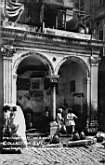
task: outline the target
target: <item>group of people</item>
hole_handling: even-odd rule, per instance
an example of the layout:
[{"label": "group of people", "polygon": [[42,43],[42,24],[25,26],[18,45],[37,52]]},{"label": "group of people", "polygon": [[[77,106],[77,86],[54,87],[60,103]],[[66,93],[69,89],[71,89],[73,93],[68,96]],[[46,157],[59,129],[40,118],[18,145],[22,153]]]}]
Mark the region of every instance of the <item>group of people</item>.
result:
[{"label": "group of people", "polygon": [[58,108],[57,112],[57,116],[58,130],[59,132],[64,133],[71,134],[71,135],[75,132],[75,128],[77,116],[72,112],[72,108],[71,107],[64,110],[63,108]]}]

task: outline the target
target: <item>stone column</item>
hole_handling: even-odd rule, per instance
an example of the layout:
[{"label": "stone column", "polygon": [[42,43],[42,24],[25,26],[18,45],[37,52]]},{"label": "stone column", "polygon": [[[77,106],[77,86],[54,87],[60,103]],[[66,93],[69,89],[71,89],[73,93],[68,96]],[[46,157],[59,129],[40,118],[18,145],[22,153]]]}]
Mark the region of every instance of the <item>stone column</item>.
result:
[{"label": "stone column", "polygon": [[94,62],[91,66],[91,104],[94,111],[97,111],[98,107],[98,63],[94,64]]},{"label": "stone column", "polygon": [[91,76],[87,77],[87,105],[88,111],[87,114],[89,118],[90,109],[91,97],[90,89],[91,91],[91,81],[90,77]]},{"label": "stone column", "polygon": [[10,58],[4,57],[3,60],[3,66],[4,74],[3,79],[4,77],[3,81],[4,87],[4,105],[6,103],[10,103],[8,104],[12,103],[12,59]]},{"label": "stone column", "polygon": [[89,127],[90,115],[91,109],[90,111],[91,107],[91,81],[90,74],[87,78],[87,118],[86,131],[89,132]]},{"label": "stone column", "polygon": [[6,103],[10,103],[8,104],[12,103],[12,60],[13,52],[14,54],[13,48],[4,45],[2,48],[3,62],[3,82],[4,92],[3,90],[4,96],[4,104]]},{"label": "stone column", "polygon": [[52,95],[53,99],[52,100],[53,102],[53,113],[52,118],[53,116],[53,121],[57,120],[56,119],[56,86],[55,85],[51,88],[53,88],[52,90],[53,92],[52,93],[53,97]]},{"label": "stone column", "polygon": [[89,119],[90,117],[89,126],[89,132],[93,134],[94,133],[96,133],[97,129],[97,122],[98,124],[97,118],[98,102],[98,58],[94,57],[92,57],[91,61],[90,76],[91,80],[90,78],[90,110]]},{"label": "stone column", "polygon": [[17,92],[16,86],[17,78],[17,74],[16,73],[12,75],[12,103],[15,104],[16,104],[16,102],[17,100],[16,101],[17,95],[16,91]]},{"label": "stone column", "polygon": [[98,110],[98,62],[92,64],[91,73],[91,113],[92,111],[91,119],[91,123],[92,123],[94,128],[93,129],[94,132],[96,132],[98,127],[97,128],[98,124],[97,116]]},{"label": "stone column", "polygon": [[50,83],[52,91],[52,120],[50,124],[50,133],[51,137],[53,137],[57,130],[58,124],[57,126],[56,119],[56,84],[57,86],[59,76],[57,75],[52,75],[50,78]]}]

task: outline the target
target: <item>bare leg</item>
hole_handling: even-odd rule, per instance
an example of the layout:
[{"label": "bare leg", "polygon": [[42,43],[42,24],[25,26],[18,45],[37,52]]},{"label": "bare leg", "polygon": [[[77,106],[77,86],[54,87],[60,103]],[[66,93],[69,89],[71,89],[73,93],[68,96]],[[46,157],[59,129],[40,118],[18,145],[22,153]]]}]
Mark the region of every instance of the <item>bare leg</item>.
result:
[{"label": "bare leg", "polygon": [[75,131],[75,125],[72,125],[72,133],[76,132]]}]

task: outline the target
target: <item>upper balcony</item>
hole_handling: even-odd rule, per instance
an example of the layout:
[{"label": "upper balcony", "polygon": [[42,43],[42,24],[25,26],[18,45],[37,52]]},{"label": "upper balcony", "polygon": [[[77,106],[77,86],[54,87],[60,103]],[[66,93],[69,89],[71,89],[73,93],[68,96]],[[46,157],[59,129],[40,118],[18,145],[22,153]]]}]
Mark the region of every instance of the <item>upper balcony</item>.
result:
[{"label": "upper balcony", "polygon": [[30,0],[20,0],[22,1],[21,3],[15,2],[13,0],[10,1],[5,3],[4,1],[3,6],[3,27],[9,26],[10,28],[14,26],[15,29],[21,25],[21,27],[25,27],[24,29],[28,30],[33,29],[34,32],[43,32],[44,27],[45,28],[48,28],[62,30],[72,32],[79,32],[79,28],[83,28],[84,27],[79,27],[80,23],[78,16],[73,12],[74,6],[73,0]]},{"label": "upper balcony", "polygon": [[[79,26],[77,17],[73,14],[73,4],[72,0],[33,0],[35,1],[29,0],[22,0],[22,3],[13,2],[12,4],[5,4],[5,15],[4,19],[2,23],[3,29],[2,37],[3,35],[4,40],[8,40],[15,41],[15,43],[21,44],[19,42],[24,40],[31,43],[36,41],[36,39],[41,41],[44,42],[50,40],[48,41],[54,42],[54,41],[62,43],[67,45],[72,42],[72,44],[77,45],[86,45],[90,44],[91,36],[92,35],[86,34],[84,33],[86,32],[84,28],[85,27]],[[94,44],[92,45],[96,46],[97,44],[102,47],[102,44],[94,39]]]}]

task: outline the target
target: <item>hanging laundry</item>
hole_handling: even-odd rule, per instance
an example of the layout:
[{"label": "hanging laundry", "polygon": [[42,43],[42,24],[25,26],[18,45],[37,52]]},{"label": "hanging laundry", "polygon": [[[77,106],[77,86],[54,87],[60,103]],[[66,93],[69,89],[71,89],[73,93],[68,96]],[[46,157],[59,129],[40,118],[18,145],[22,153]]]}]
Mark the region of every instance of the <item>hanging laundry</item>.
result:
[{"label": "hanging laundry", "polygon": [[5,0],[5,6],[4,4],[5,12],[5,17],[9,18],[7,19],[14,22],[18,22],[18,21],[20,18],[24,10],[24,4],[20,3],[19,0]]}]

